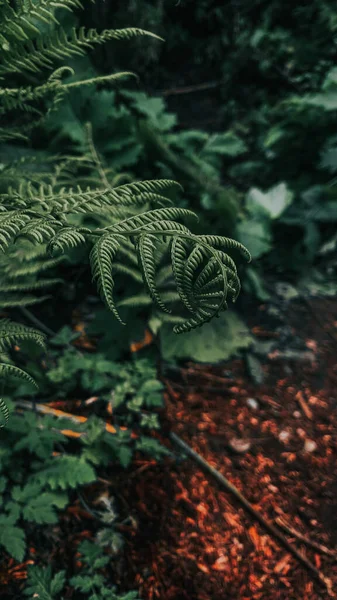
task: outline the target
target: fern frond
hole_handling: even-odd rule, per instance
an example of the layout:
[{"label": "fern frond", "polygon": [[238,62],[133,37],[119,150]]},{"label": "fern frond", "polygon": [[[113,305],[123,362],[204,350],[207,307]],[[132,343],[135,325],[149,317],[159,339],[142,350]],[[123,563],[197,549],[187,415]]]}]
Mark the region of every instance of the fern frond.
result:
[{"label": "fern frond", "polygon": [[2,413],[4,420],[4,422],[0,424],[0,428],[4,428],[7,423],[9,419],[9,413],[7,405],[3,399],[1,397],[0,399],[0,412]]},{"label": "fern frond", "polygon": [[159,308],[165,312],[170,312],[162,300],[158,291],[156,283],[156,274],[154,254],[155,246],[155,236],[144,234],[139,237],[137,244],[137,249],[139,264],[142,270],[144,282],[152,300]]},{"label": "fern frond", "polygon": [[167,224],[171,223],[171,228],[173,231],[176,226],[179,229],[180,224],[175,222],[169,221],[174,218],[185,217],[192,217],[198,219],[197,215],[192,211],[187,209],[174,207],[155,209],[130,218],[125,219],[117,224],[108,227],[105,229],[115,233],[126,232],[131,232],[143,229],[146,227],[149,231],[152,228],[148,226],[154,225],[154,227],[163,231],[171,229]]},{"label": "fern frond", "polygon": [[208,257],[208,253],[205,247],[203,246],[196,245],[191,252],[188,257],[184,265],[183,281],[183,285],[184,295],[186,295],[188,299],[189,306],[191,307],[193,312],[197,309],[198,305],[194,296],[194,280],[196,275],[199,271],[204,262]]},{"label": "fern frond", "polygon": [[[20,232],[18,237],[25,237],[35,243],[42,243],[47,240],[55,236],[57,230],[62,226],[63,223],[52,217],[49,216],[45,218],[39,218],[30,220],[28,224],[23,227]],[[1,227],[1,221],[0,224]]]},{"label": "fern frond", "polygon": [[[118,302],[118,307],[133,307],[146,306],[152,304],[152,299],[149,295],[139,294],[132,296],[128,297]],[[179,302],[180,298],[179,294],[173,291],[162,292],[161,299],[162,301],[168,303],[172,303]],[[170,315],[171,313],[166,310],[165,312]]]},{"label": "fern frond", "polygon": [[188,244],[187,240],[181,239],[177,237],[173,239],[171,247],[171,257],[173,273],[178,291],[180,295],[182,301],[186,307],[189,311],[193,312],[193,307],[189,300],[189,298],[184,288],[184,271],[187,258],[188,254]]},{"label": "fern frond", "polygon": [[38,35],[35,40],[28,40],[25,44],[20,43],[12,44],[9,52],[4,56],[4,60],[0,66],[0,75],[15,72],[21,72],[25,71],[36,73],[44,69],[52,69],[55,62],[71,58],[74,56],[83,56],[96,45],[99,45],[111,40],[118,40],[129,39],[140,36],[149,36],[161,40],[161,38],[150,32],[137,28],[128,28],[117,30],[105,30],[99,33],[96,29],[92,29],[86,30],[83,26],[77,31],[74,27],[68,33],[61,27],[45,35]]},{"label": "fern frond", "polygon": [[35,24],[38,21],[45,24],[58,23],[54,13],[56,8],[61,8],[71,10],[82,6],[78,0],[59,0],[55,1],[49,0],[16,0],[15,7],[8,2],[3,2],[1,7],[2,25],[2,30],[0,36],[0,44],[5,52],[9,52],[13,42],[24,42],[30,39],[31,36],[39,35],[40,31]]},{"label": "fern frond", "polygon": [[36,305],[48,300],[52,296],[48,295],[39,297],[26,294],[27,295],[17,294],[4,294],[0,293],[0,308],[4,309],[5,308],[23,307]]},{"label": "fern frond", "polygon": [[18,367],[8,363],[0,363],[0,378],[6,378],[15,377],[30,383],[36,388],[38,387],[34,379],[27,373]]},{"label": "fern frond", "polygon": [[40,275],[44,272],[57,266],[64,261],[64,256],[59,257],[51,259],[43,260],[38,260],[26,263],[23,263],[21,267],[17,266],[14,273],[7,271],[7,275],[9,279],[16,279],[19,277],[24,277],[32,275]]},{"label": "fern frond", "polygon": [[56,235],[50,240],[46,250],[53,256],[58,253],[64,253],[65,251],[76,247],[87,242],[84,233],[90,234],[91,232],[89,229],[83,228],[63,227],[65,228],[60,229]]},{"label": "fern frond", "polygon": [[21,210],[15,210],[10,213],[0,214],[0,250],[4,252],[6,248],[10,245],[12,241],[17,235],[24,227],[30,218],[28,214]]},{"label": "fern frond", "polygon": [[231,238],[221,236],[213,235],[197,235],[197,239],[215,248],[220,249],[222,248],[238,250],[246,259],[249,263],[251,260],[251,255],[245,246],[239,242]]},{"label": "fern frond", "polygon": [[8,319],[0,319],[0,352],[6,351],[11,346],[19,343],[25,340],[31,340],[44,349],[45,349],[45,335],[39,331],[33,328],[25,326],[21,324],[13,322]]},{"label": "fern frond", "polygon": [[53,285],[62,284],[63,279],[57,278],[45,279],[38,281],[30,281],[25,278],[23,283],[15,283],[11,284],[3,283],[1,284],[0,293],[1,294],[9,292],[19,292],[34,291],[42,289]]},{"label": "fern frond", "polygon": [[135,281],[136,282],[141,284],[143,283],[143,279],[139,269],[133,268],[133,267],[123,263],[115,262],[114,261],[112,268],[113,273],[120,273],[129,277]]},{"label": "fern frond", "polygon": [[123,207],[136,206],[142,206],[147,202],[155,201],[165,203],[171,202],[159,193],[166,190],[177,184],[169,180],[160,180],[156,182],[142,182],[131,184],[124,184],[115,188],[97,189],[88,188],[84,190],[79,186],[75,188],[68,188],[64,187],[58,190],[52,185],[42,184],[38,187],[29,182],[21,184],[18,189],[10,189],[7,194],[3,194],[3,205],[9,208],[19,202],[24,209],[39,206],[47,210],[51,208],[64,214],[86,212],[98,210],[103,206]]},{"label": "fern frond", "polygon": [[95,244],[90,254],[90,260],[93,277],[93,281],[96,281],[99,292],[109,308],[120,322],[123,323],[119,314],[116,308],[113,296],[113,292],[114,282],[112,276],[112,269],[113,261],[119,249],[118,236],[114,236],[110,234],[105,234]]}]

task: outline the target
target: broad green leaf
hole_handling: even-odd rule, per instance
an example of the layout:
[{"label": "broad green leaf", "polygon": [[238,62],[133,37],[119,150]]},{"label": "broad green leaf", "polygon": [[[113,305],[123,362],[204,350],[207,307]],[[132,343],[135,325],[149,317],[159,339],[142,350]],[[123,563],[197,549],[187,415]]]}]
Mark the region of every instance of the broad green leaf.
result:
[{"label": "broad green leaf", "polygon": [[125,445],[122,445],[117,449],[118,457],[120,464],[125,468],[126,468],[130,465],[132,458],[133,454],[132,450],[129,446]]},{"label": "broad green leaf", "polygon": [[171,455],[171,452],[157,440],[153,438],[145,436],[141,436],[136,442],[136,448],[137,450],[154,457],[154,458],[159,459],[165,456]]},{"label": "broad green leaf", "polygon": [[309,105],[316,106],[323,109],[327,111],[333,111],[337,110],[337,91],[332,90],[326,92],[304,97],[302,101],[307,103]]},{"label": "broad green leaf", "polygon": [[278,219],[284,211],[292,202],[293,198],[293,194],[287,187],[285,183],[281,183],[268,190],[266,193],[256,188],[251,189],[247,195],[246,206],[251,215],[255,215],[259,207],[263,209],[270,219]]},{"label": "broad green leaf", "polygon": [[18,561],[22,561],[24,557],[26,547],[25,536],[23,529],[15,526],[10,525],[6,525],[6,522],[2,522],[0,525],[0,543],[10,555]]},{"label": "broad green leaf", "polygon": [[23,508],[23,516],[27,521],[31,521],[40,524],[50,524],[58,522],[58,517],[54,507],[63,508],[68,504],[68,496],[65,494],[56,494],[45,492],[34,498],[31,498]]},{"label": "broad green leaf", "polygon": [[239,317],[232,312],[228,312],[197,329],[179,336],[175,334],[168,328],[164,325],[161,329],[160,338],[162,355],[165,360],[170,361],[188,358],[198,362],[215,363],[226,360],[251,344],[252,339],[247,327]]},{"label": "broad green leaf", "polygon": [[255,219],[248,219],[240,222],[236,228],[235,237],[243,244],[247,247],[253,259],[258,258],[272,249],[272,236],[269,222],[264,219],[259,220]]},{"label": "broad green leaf", "polygon": [[233,131],[229,131],[222,134],[217,134],[210,136],[209,140],[205,145],[202,151],[201,155],[213,154],[219,154],[225,156],[235,157],[240,155],[244,153],[247,149],[245,144]]}]

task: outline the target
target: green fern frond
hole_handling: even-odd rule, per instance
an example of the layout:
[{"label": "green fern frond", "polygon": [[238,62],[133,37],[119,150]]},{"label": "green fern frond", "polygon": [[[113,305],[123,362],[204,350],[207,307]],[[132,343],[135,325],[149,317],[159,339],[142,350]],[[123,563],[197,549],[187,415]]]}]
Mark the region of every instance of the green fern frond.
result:
[{"label": "green fern frond", "polygon": [[34,379],[26,372],[19,368],[14,365],[6,363],[0,363],[0,378],[8,378],[13,377],[18,378],[32,384],[36,389],[38,386]]},{"label": "green fern frond", "polygon": [[[151,296],[143,294],[137,294],[139,295],[130,296],[118,302],[118,307],[133,307],[146,306],[151,305],[153,301]],[[175,303],[179,301],[180,297],[178,293],[173,291],[166,291],[161,294],[161,300],[166,303]],[[167,310],[164,312],[168,312]]]},{"label": "green fern frond", "polygon": [[19,292],[34,291],[46,288],[55,285],[62,284],[63,280],[59,278],[55,278],[45,279],[38,281],[33,280],[31,281],[26,277],[23,282],[19,283],[20,282],[10,284],[4,283],[1,284],[0,295],[4,293],[11,292]]},{"label": "green fern frond", "polygon": [[137,250],[139,263],[142,270],[144,282],[152,300],[159,308],[165,312],[170,312],[160,297],[156,283],[156,272],[154,254],[156,237],[144,234],[139,237],[137,244]]},{"label": "green fern frond", "polygon": [[[8,319],[0,319],[0,353],[2,354],[9,350],[8,349],[25,341],[29,341],[33,342],[43,350],[45,350],[45,335],[39,330],[11,321]],[[7,379],[14,377],[30,383],[35,387],[38,387],[34,379],[25,371],[9,363],[1,362],[0,365],[0,378],[3,382]],[[0,412],[3,414],[5,422],[2,426],[8,421],[9,414],[7,406],[3,399],[0,398]],[[0,307],[1,305],[1,298],[0,300]]]},{"label": "green fern frond", "polygon": [[159,180],[155,182],[144,181],[132,184],[124,184],[115,188],[93,189],[88,188],[84,190],[79,186],[75,188],[62,188],[58,190],[52,185],[43,184],[36,186],[29,182],[22,182],[18,189],[9,189],[7,194],[3,194],[3,206],[10,208],[20,202],[23,209],[38,206],[47,210],[51,208],[64,214],[86,212],[98,210],[103,206],[123,207],[134,206],[141,206],[148,202],[170,203],[169,199],[158,193],[168,190],[177,184],[169,180]]},{"label": "green fern frond", "polygon": [[[197,217],[192,211],[173,206],[169,197],[179,184],[169,180],[130,182],[122,183],[120,175],[105,168],[95,148],[89,124],[87,128],[88,148],[83,157],[59,157],[49,172],[48,165],[23,173],[24,161],[6,165],[0,173],[0,237],[0,276],[0,308],[27,306],[44,301],[48,296],[39,296],[38,292],[59,280],[43,275],[66,259],[66,252],[81,245],[91,245],[90,260],[93,279],[103,300],[118,320],[122,323],[114,297],[115,276],[122,274],[144,285],[148,297],[141,293],[118,302],[118,307],[154,303],[161,322],[165,320],[175,324],[174,331],[181,333],[202,325],[226,309],[228,299],[235,301],[240,290],[240,283],[235,262],[230,254],[238,252],[250,261],[249,251],[232,239],[219,236],[193,234],[188,227],[189,220]],[[77,81],[73,70],[67,66],[55,67],[55,63],[83,55],[97,44],[140,36],[158,36],[137,28],[118,30],[73,29],[67,34],[57,22],[57,9],[73,9],[80,6],[79,0],[0,0],[1,31],[0,36],[0,73],[4,78],[0,90],[0,140],[18,140],[57,109],[67,94],[82,86],[114,82],[133,73],[125,72]],[[39,332],[7,321],[0,321],[0,353],[10,345],[28,339],[43,346],[43,338]],[[14,376],[35,384],[31,376],[12,364],[0,362],[0,377]],[[10,73],[29,75],[32,85],[22,86],[5,78]],[[182,304],[185,317],[167,316],[170,306],[178,301]],[[81,214],[91,216],[88,227],[79,226]],[[48,78],[38,79],[39,74],[48,69],[52,71]],[[4,403],[0,399],[0,410],[8,417]]]},{"label": "green fern frond", "polygon": [[78,0],[59,0],[55,1],[49,0],[16,0],[15,7],[7,1],[3,2],[1,7],[2,25],[2,30],[0,36],[0,44],[4,52],[9,52],[13,42],[24,42],[30,39],[31,36],[39,35],[40,31],[35,24],[38,21],[45,24],[58,23],[54,15],[55,9],[60,8],[71,10],[82,6]]},{"label": "green fern frond", "polygon": [[9,271],[6,275],[11,279],[16,279],[19,277],[24,277],[32,275],[40,275],[44,272],[49,270],[57,266],[64,261],[64,256],[47,260],[38,260],[26,263],[25,263],[20,267],[18,265],[12,275]]},{"label": "green fern frond", "polygon": [[27,136],[26,136],[21,132],[17,130],[13,129],[11,129],[11,130],[0,127],[0,140],[1,142],[5,142],[13,140],[27,141]]},{"label": "green fern frond", "polygon": [[[62,222],[57,220],[49,216],[45,218],[39,218],[30,220],[28,224],[23,227],[20,232],[18,237],[24,237],[30,240],[34,243],[39,243],[41,244],[45,241],[55,236],[57,230],[63,225]],[[1,228],[1,221],[0,226]]]},{"label": "green fern frond", "polygon": [[112,276],[112,269],[113,261],[119,249],[119,236],[115,236],[110,234],[105,234],[95,244],[90,254],[90,260],[93,278],[93,279],[97,284],[98,290],[107,305],[119,322],[123,324],[123,322],[116,308],[113,296],[113,292],[114,282]]},{"label": "green fern frond", "polygon": [[55,62],[59,61],[63,61],[74,56],[83,56],[96,45],[99,45],[111,40],[118,40],[129,39],[140,36],[148,36],[161,40],[161,38],[150,32],[137,28],[128,28],[117,30],[105,30],[99,33],[96,29],[92,29],[86,30],[83,26],[77,31],[74,27],[67,33],[63,28],[59,28],[45,35],[39,35],[33,40],[28,40],[25,44],[20,43],[12,44],[0,67],[0,75],[15,72],[21,72],[25,71],[36,73],[44,69],[52,69]]},{"label": "green fern frond", "polygon": [[30,219],[29,215],[25,212],[21,210],[16,210],[9,213],[5,213],[0,215],[0,249],[3,253],[10,244],[17,235],[24,227]]},{"label": "green fern frond", "polygon": [[39,297],[26,294],[26,295],[22,296],[22,294],[8,294],[8,295],[0,293],[0,309],[19,307],[33,306],[34,305],[39,304],[51,298],[51,296],[47,295]]},{"label": "green fern frond", "polygon": [[88,229],[84,228],[79,228],[65,227],[60,229],[57,234],[53,236],[48,245],[47,250],[52,256],[58,253],[63,253],[67,250],[74,248],[87,242],[84,233],[89,234],[92,232]]},{"label": "green fern frond", "polygon": [[131,266],[124,263],[114,262],[112,266],[112,270],[113,274],[118,273],[119,273],[126,276],[131,278],[132,279],[137,283],[141,284],[143,283],[143,279],[139,269],[134,268]]},{"label": "green fern frond", "polygon": [[25,340],[29,340],[34,341],[38,345],[45,349],[45,335],[39,331],[30,327],[25,326],[21,324],[13,322],[8,319],[0,319],[0,352],[6,351],[11,346],[16,344],[16,345]]},{"label": "green fern frond", "polygon": [[[125,219],[117,224],[107,227],[106,229],[114,233],[128,232],[132,233],[146,228],[150,230],[152,224],[156,228],[160,228],[160,231],[168,231],[170,228],[167,224],[171,223],[173,231],[175,226],[180,229],[180,224],[169,220],[174,218],[185,217],[191,217],[198,219],[197,215],[192,211],[187,209],[174,207],[165,208],[155,209],[130,218]],[[182,227],[181,231],[188,229],[181,226]]]},{"label": "green fern frond", "polygon": [[249,263],[251,260],[251,255],[245,246],[244,246],[239,242],[231,238],[221,236],[211,235],[200,235],[196,236],[200,241],[205,243],[215,248],[221,249],[222,248],[238,250],[246,259]]},{"label": "green fern frond", "polygon": [[176,285],[182,301],[185,306],[189,311],[193,312],[193,307],[190,302],[187,294],[184,288],[184,269],[188,254],[188,244],[187,240],[177,237],[173,239],[171,247],[171,257],[173,274],[175,279]]},{"label": "green fern frond", "polygon": [[0,424],[0,428],[3,428],[7,423],[9,419],[9,413],[7,405],[3,399],[1,397],[0,399],[0,414],[1,412],[4,420],[5,421]]}]

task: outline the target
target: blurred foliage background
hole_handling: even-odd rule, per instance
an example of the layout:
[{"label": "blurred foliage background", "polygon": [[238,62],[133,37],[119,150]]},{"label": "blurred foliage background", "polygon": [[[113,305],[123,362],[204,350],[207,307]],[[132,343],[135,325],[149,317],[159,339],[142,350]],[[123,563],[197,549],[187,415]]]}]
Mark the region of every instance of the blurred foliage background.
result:
[{"label": "blurred foliage background", "polygon": [[136,40],[131,44],[107,44],[94,50],[90,59],[76,60],[76,69],[104,74],[114,69],[131,69],[139,75],[139,81],[113,90],[83,91],[80,99],[72,100],[51,120],[48,135],[53,131],[52,149],[74,148],[81,152],[84,142],[83,123],[88,120],[92,123],[95,142],[110,168],[134,177],[172,177],[181,181],[185,189],[184,202],[199,211],[201,229],[217,233],[230,233],[248,246],[255,261],[245,272],[244,289],[259,299],[266,299],[272,292],[274,278],[281,277],[311,290],[330,291],[335,276],[333,257],[337,214],[335,173],[337,169],[337,140],[335,131],[337,102],[337,69],[335,65],[337,46],[337,17],[334,2],[279,2],[235,0],[218,4],[209,0],[189,1],[117,2],[97,1],[79,16],[79,24],[101,27],[139,26],[154,31],[165,39],[164,44],[152,39]]},{"label": "blurred foliage background", "polygon": [[[241,272],[244,292],[241,302],[248,298],[260,301],[272,299],[277,280],[290,282],[292,294],[333,294],[336,290],[337,205],[336,200],[337,144],[336,127],[337,107],[337,14],[333,1],[296,2],[226,1],[220,6],[211,0],[187,1],[166,0],[114,2],[99,0],[76,15],[65,13],[63,25],[70,30],[74,25],[104,27],[140,26],[164,37],[163,43],[151,38],[116,43],[111,42],[95,48],[87,57],[72,58],[70,63],[81,76],[104,75],[116,70],[133,70],[140,78],[112,87],[82,88],[68,94],[68,99],[35,135],[34,144],[51,152],[83,154],[87,151],[86,123],[90,122],[95,146],[111,176],[126,180],[163,177],[177,179],[184,187],[184,194],[172,198],[175,203],[197,210],[200,220],[197,230],[233,236],[248,247],[255,260]],[[132,332],[136,331],[138,322],[132,309]],[[162,328],[163,348],[170,338]],[[160,325],[155,318],[151,324],[156,334]],[[191,335],[193,347],[196,334]]]}]

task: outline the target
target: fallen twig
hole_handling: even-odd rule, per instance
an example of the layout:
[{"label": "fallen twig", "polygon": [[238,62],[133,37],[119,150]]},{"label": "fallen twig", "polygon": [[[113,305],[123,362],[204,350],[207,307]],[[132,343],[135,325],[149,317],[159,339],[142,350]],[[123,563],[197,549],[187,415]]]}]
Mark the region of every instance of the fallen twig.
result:
[{"label": "fallen twig", "polygon": [[299,404],[304,414],[309,420],[313,420],[313,416],[312,412],[304,398],[302,391],[298,391],[295,397]]},{"label": "fallen twig", "polygon": [[[70,413],[65,412],[61,410],[51,407],[46,404],[35,404],[31,402],[24,400],[16,400],[16,406],[25,409],[32,409],[43,414],[49,414],[59,418],[69,419],[70,420],[77,423],[85,423],[88,419],[87,417]],[[84,432],[78,432],[66,429],[64,429],[59,431],[68,437],[73,437],[77,438],[85,436]],[[109,433],[116,434],[116,428],[112,425],[107,422],[102,421],[104,424],[106,431]]]},{"label": "fallen twig", "polygon": [[331,581],[322,574],[301,552],[297,550],[275,526],[264,518],[229,480],[213,467],[200,455],[195,451],[176,434],[171,431],[170,436],[171,441],[181,448],[182,451],[196,462],[202,469],[213,477],[225,490],[230,492],[239,502],[262,526],[262,527],[286,549],[300,562],[304,565],[307,570],[327,589],[329,595],[333,596]]},{"label": "fallen twig", "polygon": [[337,560],[337,552],[328,548],[327,547],[309,539],[298,531],[288,525],[281,517],[276,517],[275,521],[277,525],[286,531],[291,535],[304,543],[320,552],[328,555],[333,557]]},{"label": "fallen twig", "polygon": [[188,86],[186,86],[179,88],[175,88],[164,90],[161,93],[162,96],[166,96],[173,95],[193,93],[199,91],[205,90],[218,87],[221,83],[218,81],[213,81],[209,82],[205,82],[205,83]]}]

